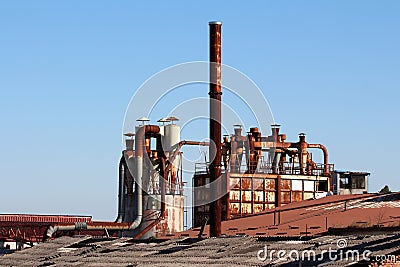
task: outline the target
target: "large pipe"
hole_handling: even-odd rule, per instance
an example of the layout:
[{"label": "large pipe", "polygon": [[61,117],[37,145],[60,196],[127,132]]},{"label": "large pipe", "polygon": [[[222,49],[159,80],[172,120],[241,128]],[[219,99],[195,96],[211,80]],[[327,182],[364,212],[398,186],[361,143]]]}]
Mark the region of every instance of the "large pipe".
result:
[{"label": "large pipe", "polygon": [[327,149],[324,145],[320,144],[308,144],[308,148],[314,148],[321,149],[323,153],[324,159],[324,175],[329,175],[330,172],[329,171],[328,154],[328,150]]},{"label": "large pipe", "polygon": [[[210,170],[210,183],[215,184],[211,196],[213,198],[220,195],[221,191],[220,192],[221,187],[218,180],[221,175],[221,159],[222,161],[221,152],[221,97],[222,93],[221,86],[221,29],[222,23],[213,21],[214,22],[209,22],[210,32],[210,93],[209,91],[210,99],[210,138],[214,144],[211,146],[209,151],[212,161],[209,168]],[[222,205],[221,199],[219,198],[210,203],[210,237],[217,237],[221,236],[221,227]]]},{"label": "large pipe", "polygon": [[125,157],[123,153],[119,166],[119,186],[118,205],[118,214],[117,218],[115,222],[119,222],[119,223],[123,221],[125,216],[125,199],[126,201],[125,192],[125,176],[126,178],[125,170],[126,172]]},{"label": "large pipe", "polygon": [[163,157],[159,157],[160,163],[160,170],[159,174],[161,186],[161,208],[159,216],[151,223],[134,236],[134,238],[140,238],[155,226],[164,218],[166,210],[166,198],[165,196],[166,188],[165,184],[166,180],[166,175],[165,169],[166,171],[165,164],[165,158]]},{"label": "large pipe", "polygon": [[93,223],[89,224],[80,222],[73,224],[50,226],[47,231],[44,237],[44,240],[51,238],[54,233],[58,231],[70,231],[89,230],[87,231],[96,230],[121,231],[126,230],[133,230],[137,228],[140,224],[142,220],[143,215],[142,192],[143,159],[143,155],[145,143],[145,137],[146,133],[153,134],[157,134],[160,130],[159,126],[151,125],[140,126],[137,131],[135,141],[135,165],[134,174],[136,187],[135,188],[135,200],[137,214],[135,220],[129,223],[115,223],[101,224],[103,223],[97,224]]}]

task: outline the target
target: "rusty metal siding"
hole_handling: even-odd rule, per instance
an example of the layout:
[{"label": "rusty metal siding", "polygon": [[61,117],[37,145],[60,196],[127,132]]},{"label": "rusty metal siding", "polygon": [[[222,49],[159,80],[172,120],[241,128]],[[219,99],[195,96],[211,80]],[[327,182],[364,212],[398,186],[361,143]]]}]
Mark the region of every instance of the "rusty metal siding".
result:
[{"label": "rusty metal siding", "polygon": [[86,216],[52,215],[40,215],[18,214],[0,214],[0,222],[21,222],[44,223],[68,223],[81,222],[85,222],[89,223],[93,221],[91,216]]},{"label": "rusty metal siding", "polygon": [[[327,183],[327,177],[323,177],[304,175],[282,175],[280,176],[272,174],[253,174],[229,173],[228,178],[228,188],[227,201],[226,205],[227,209],[222,212],[222,216],[226,219],[235,218],[247,215],[259,213],[277,207],[277,198],[282,206],[291,203],[309,199],[313,199],[322,191],[318,190],[317,183]],[[210,197],[210,190],[204,187],[196,188],[196,186],[204,186],[207,178],[207,174],[194,175],[194,204],[198,203],[202,203]],[[193,211],[193,226],[196,227],[201,225],[202,220],[205,216],[209,216],[209,206],[204,205],[199,207],[195,207]],[[278,192],[276,185],[280,184]]]}]

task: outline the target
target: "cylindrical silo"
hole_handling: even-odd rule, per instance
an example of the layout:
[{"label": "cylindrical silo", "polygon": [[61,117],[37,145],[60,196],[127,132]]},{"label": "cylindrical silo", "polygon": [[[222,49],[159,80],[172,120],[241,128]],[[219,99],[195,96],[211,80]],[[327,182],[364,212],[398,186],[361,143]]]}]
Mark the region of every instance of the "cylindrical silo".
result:
[{"label": "cylindrical silo", "polygon": [[180,128],[178,125],[174,124],[168,124],[170,125],[165,125],[164,130],[164,136],[163,141],[164,139],[163,147],[165,151],[171,151],[173,146],[174,146],[180,142]]}]

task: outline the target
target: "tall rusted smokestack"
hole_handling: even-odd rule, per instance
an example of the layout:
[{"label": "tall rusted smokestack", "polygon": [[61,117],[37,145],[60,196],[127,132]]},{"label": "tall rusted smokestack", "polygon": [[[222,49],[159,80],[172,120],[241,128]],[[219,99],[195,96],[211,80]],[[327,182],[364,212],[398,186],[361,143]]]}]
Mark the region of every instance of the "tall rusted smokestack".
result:
[{"label": "tall rusted smokestack", "polygon": [[209,153],[212,160],[209,167],[210,173],[210,183],[214,183],[211,194],[211,198],[219,197],[218,199],[210,203],[210,237],[219,237],[221,234],[221,227],[222,205],[220,197],[221,189],[219,178],[221,175],[221,97],[222,93],[221,86],[221,29],[222,23],[220,22],[214,21],[209,23],[210,29],[210,93],[209,91],[210,99],[210,139],[215,145],[214,147],[211,143]]}]

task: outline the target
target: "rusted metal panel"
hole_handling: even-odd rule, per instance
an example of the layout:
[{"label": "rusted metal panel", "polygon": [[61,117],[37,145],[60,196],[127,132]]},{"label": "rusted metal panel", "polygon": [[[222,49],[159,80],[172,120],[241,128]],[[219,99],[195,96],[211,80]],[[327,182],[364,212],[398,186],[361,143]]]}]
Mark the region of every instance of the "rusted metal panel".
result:
[{"label": "rusted metal panel", "polygon": [[256,190],[263,190],[264,188],[264,179],[261,179],[253,178],[253,189]]},{"label": "rusted metal panel", "polygon": [[[167,203],[169,203],[174,202],[173,206],[172,206],[168,204],[167,205],[166,209],[169,211],[169,215],[167,219],[167,223],[170,233],[174,233],[183,231],[184,227],[183,223],[184,221],[184,196],[178,195],[166,195],[166,199]],[[173,198],[170,201],[169,198]]]},{"label": "rusted metal panel", "polygon": [[251,201],[252,199],[252,191],[248,190],[249,191],[242,191],[241,199],[243,202],[247,201]]},{"label": "rusted metal panel", "polygon": [[241,206],[241,213],[245,215],[247,214],[251,214],[252,212],[252,210],[251,203],[242,203]]},{"label": "rusted metal panel", "polygon": [[230,191],[229,196],[230,194],[230,200],[233,201],[240,201],[240,191]]},{"label": "rusted metal panel", "polygon": [[274,209],[276,207],[275,204],[266,204],[265,207],[265,209]]},{"label": "rusted metal panel", "polygon": [[262,191],[254,191],[253,196],[254,202],[264,202],[264,192]]},{"label": "rusted metal panel", "polygon": [[230,183],[230,188],[233,189],[240,189],[240,178],[232,178],[232,177],[229,179]]},{"label": "rusted metal panel", "polygon": [[250,178],[242,178],[241,181],[241,189],[244,190],[251,190],[251,185],[252,179]]},{"label": "rusted metal panel", "polygon": [[275,179],[265,179],[265,190],[275,190]]},{"label": "rusted metal panel", "polygon": [[[315,198],[315,190],[314,186],[316,177],[307,175],[283,175],[279,180],[280,175],[258,174],[251,175],[245,174],[229,173],[229,181],[228,194],[224,205],[228,208],[223,215],[225,220],[231,218],[259,212],[265,209],[270,209],[277,206],[278,195],[283,207],[283,205],[293,202],[297,202],[302,200]],[[195,189],[195,199],[207,199],[210,195],[210,191],[202,189],[200,190]],[[206,215],[209,216],[206,211],[195,209],[195,215],[199,217],[193,220],[201,222],[199,218]],[[326,177],[319,177],[320,181],[326,180]],[[200,184],[201,182],[195,180],[195,184]],[[279,183],[280,187],[276,187]],[[304,189],[311,191],[304,191]]]},{"label": "rusted metal panel", "polygon": [[[182,232],[184,229],[184,196],[180,195],[169,195],[168,193],[165,197],[166,202],[166,206],[164,216],[157,225],[145,234],[142,238],[146,239],[147,238],[164,236],[173,234],[178,232]],[[145,213],[146,222],[150,223],[151,223],[151,220],[155,220],[158,215],[157,210],[146,210]],[[204,206],[196,207],[196,208],[204,210]],[[146,223],[145,223],[140,227],[144,228],[146,227]]]},{"label": "rusted metal panel", "polygon": [[264,205],[262,204],[254,204],[253,211],[253,213],[259,213],[263,211],[264,209]]},{"label": "rusted metal panel", "polygon": [[299,191],[292,191],[292,197],[291,201],[293,202],[302,201],[303,199],[303,192]]},{"label": "rusted metal panel", "polygon": [[286,179],[281,179],[280,188],[283,190],[290,190],[291,188],[291,181]]},{"label": "rusted metal panel", "polygon": [[233,203],[231,202],[229,207],[230,209],[230,211],[232,215],[236,215],[240,213],[240,203]]},{"label": "rusted metal panel", "polygon": [[267,192],[269,191],[265,192],[265,196],[266,202],[274,203],[275,201],[275,194],[277,193],[270,191],[272,192]]},{"label": "rusted metal panel", "polygon": [[290,203],[291,199],[291,195],[290,192],[286,192],[284,191],[282,192],[281,193],[281,199],[282,203]]}]

